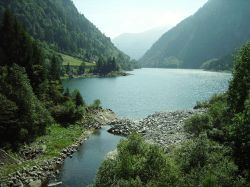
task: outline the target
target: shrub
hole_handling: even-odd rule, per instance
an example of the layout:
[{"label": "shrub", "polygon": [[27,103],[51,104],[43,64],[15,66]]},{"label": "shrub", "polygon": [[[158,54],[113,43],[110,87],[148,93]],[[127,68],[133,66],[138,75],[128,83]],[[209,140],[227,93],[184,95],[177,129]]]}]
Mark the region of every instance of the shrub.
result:
[{"label": "shrub", "polygon": [[154,145],[146,144],[140,136],[136,134],[132,134],[127,140],[122,140],[118,147],[118,154],[116,159],[114,160],[109,159],[105,161],[100,168],[96,177],[94,186],[158,186],[177,186],[179,177],[178,170],[172,160],[165,155],[163,151],[160,147]]},{"label": "shrub", "polygon": [[97,100],[94,100],[93,104],[90,106],[91,108],[98,109],[101,107],[101,101],[99,99],[95,99]]},{"label": "shrub", "polygon": [[184,127],[186,131],[196,136],[199,136],[200,133],[209,130],[207,129],[211,129],[211,125],[209,123],[209,116],[206,114],[197,114],[186,121]]}]

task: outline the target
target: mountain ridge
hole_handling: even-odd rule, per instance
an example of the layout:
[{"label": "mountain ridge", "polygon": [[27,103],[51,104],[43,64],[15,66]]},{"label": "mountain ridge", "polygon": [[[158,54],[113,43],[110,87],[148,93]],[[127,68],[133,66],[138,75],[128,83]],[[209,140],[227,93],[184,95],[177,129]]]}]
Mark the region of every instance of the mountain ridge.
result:
[{"label": "mountain ridge", "polygon": [[45,0],[41,1],[25,0],[14,0],[12,1],[0,1],[0,14],[1,16],[7,7],[16,17],[19,22],[21,22],[31,36],[41,41],[44,41],[58,51],[80,58],[87,61],[96,61],[100,58],[116,57],[120,65],[125,69],[129,69],[129,62],[130,60],[128,56],[116,48],[109,38],[107,37],[92,23],[82,14],[81,15],[71,0]]},{"label": "mountain ridge", "polygon": [[119,49],[127,54],[132,58],[137,60],[142,57],[145,53],[152,45],[155,42],[159,39],[161,35],[165,33],[171,27],[167,26],[162,27],[152,28],[152,29],[141,32],[135,33],[124,33],[112,39],[112,41],[115,45]]},{"label": "mountain ridge", "polygon": [[238,48],[250,39],[250,29],[246,24],[250,18],[249,8],[250,6],[250,1],[240,0],[236,2],[232,0],[210,0],[193,15],[180,22],[178,25],[167,32],[153,45],[139,61],[143,67],[160,67],[166,65],[171,64],[171,60],[168,58],[172,58],[176,60],[176,67],[187,68],[200,68],[203,62],[207,61],[214,58],[218,58],[219,59],[226,55],[231,54]]}]

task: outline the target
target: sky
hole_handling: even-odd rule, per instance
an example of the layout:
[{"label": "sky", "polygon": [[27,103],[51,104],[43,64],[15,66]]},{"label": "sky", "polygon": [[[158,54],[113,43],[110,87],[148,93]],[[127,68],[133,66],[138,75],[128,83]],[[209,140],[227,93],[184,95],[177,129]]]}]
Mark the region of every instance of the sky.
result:
[{"label": "sky", "polygon": [[137,33],[141,32],[157,27],[172,27],[174,26],[187,17],[193,14],[209,0],[73,0],[79,12],[85,15],[85,17],[91,21],[95,25],[108,37],[113,38],[123,33]]}]

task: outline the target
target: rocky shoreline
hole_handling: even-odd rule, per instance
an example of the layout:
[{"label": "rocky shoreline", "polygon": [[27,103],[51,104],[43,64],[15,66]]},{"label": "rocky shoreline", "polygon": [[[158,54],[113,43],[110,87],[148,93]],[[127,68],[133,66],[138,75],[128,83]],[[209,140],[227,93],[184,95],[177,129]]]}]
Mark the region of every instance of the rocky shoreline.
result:
[{"label": "rocky shoreline", "polygon": [[[115,113],[109,109],[101,109],[94,111],[92,111],[94,115],[93,121],[87,124],[78,124],[83,126],[87,131],[80,136],[72,145],[62,150],[59,156],[51,159],[42,161],[42,163],[36,163],[33,167],[29,168],[24,167],[20,170],[14,173],[10,174],[4,178],[0,178],[0,187],[21,187],[26,186],[30,187],[53,186],[60,184],[60,180],[58,183],[48,184],[49,179],[55,177],[55,175],[59,173],[59,169],[62,164],[67,157],[71,157],[74,152],[78,151],[79,147],[83,144],[94,131],[111,122],[117,120]],[[41,148],[37,147],[36,148],[29,146],[25,146],[20,152],[23,159],[34,159],[38,157],[43,154]],[[6,157],[8,156],[3,155]]]},{"label": "rocky shoreline", "polygon": [[111,127],[108,131],[109,132],[116,135],[120,135],[127,136],[133,132],[142,134],[146,141],[150,143],[155,143],[160,145],[164,147],[167,147],[171,145],[181,143],[187,139],[187,135],[184,131],[184,123],[187,119],[196,114],[201,114],[205,112],[204,108],[197,110],[178,111],[172,112],[160,112],[150,115],[143,119],[138,121],[134,121],[127,119],[123,119],[110,123]]},{"label": "rocky shoreline", "polygon": [[[115,114],[112,110],[102,110],[96,111],[95,117],[92,123],[85,124],[84,129],[90,129],[87,133],[83,133],[82,136],[77,139],[74,144],[62,150],[59,156],[52,159],[43,161],[43,162],[32,167],[28,169],[24,168],[10,175],[4,179],[1,179],[0,187],[4,187],[13,186],[17,187],[28,186],[32,187],[51,186],[55,186],[61,183],[48,184],[48,180],[58,174],[60,166],[64,163],[64,161],[67,157],[71,157],[74,152],[78,151],[79,147],[83,144],[92,133],[94,129],[98,129],[105,125],[112,126],[107,132],[117,135],[127,136],[134,132],[142,134],[146,141],[150,143],[155,143],[160,145],[164,148],[174,144],[178,144],[184,141],[188,138],[184,130],[184,121],[192,116],[196,114],[200,114],[205,112],[205,110],[194,110],[156,113],[148,116],[144,119],[135,121],[127,119],[118,119]],[[40,149],[39,151],[35,150],[38,154],[42,154]],[[33,152],[30,153],[33,155]]]},{"label": "rocky shoreline", "polygon": [[78,147],[84,143],[87,139],[87,137],[92,133],[88,132],[88,134],[84,134],[72,145],[67,148],[63,149],[58,157],[56,157],[50,160],[47,160],[42,163],[38,165],[36,165],[28,169],[24,167],[20,170],[15,172],[15,173],[9,175],[5,180],[1,180],[1,187],[6,187],[10,186],[17,187],[27,186],[32,187],[36,187],[43,186],[50,177],[52,177],[59,172],[58,168],[63,164],[64,160],[78,150]]}]

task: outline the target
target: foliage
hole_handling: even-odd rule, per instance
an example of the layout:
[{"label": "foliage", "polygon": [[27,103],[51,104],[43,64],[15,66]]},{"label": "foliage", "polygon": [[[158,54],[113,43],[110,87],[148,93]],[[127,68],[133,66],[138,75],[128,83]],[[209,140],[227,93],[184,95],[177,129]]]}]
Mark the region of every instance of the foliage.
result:
[{"label": "foliage", "polygon": [[200,115],[198,114],[189,119],[185,122],[185,129],[186,131],[191,133],[195,135],[195,136],[199,136],[199,134],[203,133],[201,132],[208,131],[206,130],[211,129],[209,122],[209,116],[207,115]]},{"label": "foliage", "polygon": [[230,157],[231,150],[228,148],[215,142],[209,140],[205,134],[202,134],[198,137],[176,148],[172,149],[166,154],[159,146],[146,143],[144,141],[139,135],[133,134],[126,140],[122,140],[118,147],[118,155],[113,159],[108,159],[104,161],[99,170],[96,177],[94,186],[130,186],[134,187],[143,186],[165,186],[178,187],[209,186],[219,186],[223,187],[232,186],[244,186],[245,181],[237,176],[238,169]]},{"label": "foliage", "polygon": [[90,108],[97,109],[101,107],[101,101],[99,99],[95,99],[97,100],[94,100],[93,104],[89,107],[92,107]]},{"label": "foliage", "polygon": [[[1,144],[8,142],[16,146],[18,142],[26,142],[31,140],[35,137],[44,133],[46,126],[52,122],[52,119],[49,113],[44,106],[33,93],[28,77],[25,73],[24,69],[15,64],[7,68],[5,67],[1,67],[0,80],[1,80],[0,87],[0,93],[2,94],[2,98],[4,99],[2,104],[4,104],[1,109],[1,118],[6,118],[6,112],[9,113],[6,123],[1,123],[1,129],[3,129],[1,139]],[[4,111],[4,109],[10,107],[8,111]]]},{"label": "foliage", "polygon": [[109,58],[106,60],[105,60],[102,58],[100,58],[97,62],[94,72],[95,73],[102,75],[107,75],[107,74],[112,72],[115,71],[119,71],[120,68],[119,67],[117,63],[115,58]]},{"label": "foliage", "polygon": [[157,146],[146,144],[138,135],[133,135],[119,144],[118,149],[118,156],[114,159],[107,159],[100,168],[94,186],[179,186],[183,187],[204,186],[220,186],[224,187],[233,186],[250,186],[250,163],[249,159],[250,155],[250,86],[250,44],[246,44],[238,53],[232,79],[227,93],[212,97],[210,101],[199,104],[199,107],[206,107],[208,112],[194,116],[185,122],[185,128],[188,133],[192,134],[191,139],[178,147],[170,148],[166,154]]},{"label": "foliage", "polygon": [[27,0],[14,0],[12,1],[0,1],[0,15],[3,14],[4,9],[8,8],[26,28],[29,34],[40,41],[44,41],[51,45],[56,51],[74,56],[89,62],[97,61],[100,57],[106,58],[109,56],[113,56],[120,59],[120,65],[124,70],[130,67],[130,61],[129,57],[117,49],[110,40],[110,39],[100,32],[90,21],[85,18],[85,16],[79,13],[71,0],[45,0],[41,1]]},{"label": "foliage", "polygon": [[[61,127],[60,125],[52,124],[46,128],[46,134],[36,138],[32,143],[31,146],[41,146],[41,141],[42,143],[42,147],[46,147],[46,148],[43,153],[34,159],[30,160],[26,160],[21,163],[17,164],[12,164],[6,163],[4,167],[1,167],[0,174],[0,178],[3,179],[10,174],[23,169],[24,166],[27,169],[44,163],[44,160],[49,160],[59,156],[62,150],[73,144],[77,138],[78,139],[84,132],[84,129],[80,126],[77,125],[71,126],[68,128]],[[13,156],[13,157],[18,159],[23,157],[19,154],[19,152],[13,154],[13,152],[8,152],[8,154]],[[26,145],[23,145],[20,147],[24,146],[28,146]]]},{"label": "foliage", "polygon": [[144,67],[159,67],[164,61],[170,57],[174,57],[183,62],[180,67],[183,68],[200,68],[203,62],[216,58],[220,61],[210,64],[212,68],[220,70],[228,69],[232,64],[232,59],[230,54],[234,53],[235,49],[240,48],[244,43],[249,41],[250,37],[250,28],[244,23],[247,23],[250,17],[249,6],[250,8],[250,1],[242,0],[234,1],[236,0],[209,0],[205,5],[194,14],[181,22],[164,34],[162,36],[146,53],[138,62]]},{"label": "foliage", "polygon": [[231,112],[234,113],[239,113],[243,111],[245,106],[244,104],[249,93],[250,89],[250,43],[248,43],[241,48],[235,58],[235,64],[233,72],[233,79],[230,83],[228,95],[228,103],[230,107]]},{"label": "foliage", "polygon": [[205,132],[209,139],[216,141],[222,144],[222,145],[230,147],[232,150],[232,158],[239,168],[240,174],[247,179],[248,183],[250,180],[250,164],[249,160],[250,154],[249,149],[250,151],[250,135],[250,129],[249,125],[250,121],[250,109],[249,105],[250,101],[250,97],[249,93],[250,89],[250,44],[245,44],[239,51],[235,59],[235,66],[233,72],[233,78],[230,83],[229,89],[227,93],[220,96],[216,96],[211,99],[208,104],[208,110],[207,114],[204,114],[199,117],[195,116],[188,121],[185,126],[187,131],[197,136]]},{"label": "foliage", "polygon": [[220,71],[231,71],[233,67],[233,58],[232,56],[234,55],[227,55],[219,59],[212,59],[207,61],[202,64],[200,68],[203,69],[207,70]]},{"label": "foliage", "polygon": [[1,99],[0,116],[1,122],[0,126],[1,132],[0,142],[0,147],[5,146],[9,144],[13,147],[17,147],[20,143],[32,141],[36,137],[45,133],[46,126],[50,125],[54,121],[52,116],[59,122],[63,124],[68,123],[73,123],[81,118],[84,112],[84,102],[79,92],[73,97],[63,97],[63,89],[60,78],[62,61],[62,58],[49,49],[46,44],[41,43],[34,40],[29,36],[8,9],[4,14],[3,22],[0,28],[0,95]]},{"label": "foliage", "polygon": [[[83,62],[81,59],[67,55],[60,53],[61,57],[62,56],[63,60],[63,64],[65,67],[68,63],[70,66],[77,66],[77,67],[81,65]],[[95,63],[85,62],[84,60],[85,66],[90,67],[95,66]]]},{"label": "foliage", "polygon": [[182,184],[179,186],[226,186],[240,186],[244,184],[244,180],[240,180],[237,176],[237,167],[231,159],[230,154],[230,149],[224,146],[209,140],[206,136],[206,134],[200,134],[200,136],[191,141],[186,143],[179,149],[175,150],[174,155],[175,159],[178,164],[183,175]]},{"label": "foliage", "polygon": [[102,165],[99,170],[95,182],[95,186],[155,186],[176,186],[179,177],[177,169],[170,158],[167,158],[162,149],[156,146],[152,145],[146,144],[141,137],[136,134],[132,134],[128,140],[122,140],[118,147],[118,154],[115,160],[110,159],[106,160]]},{"label": "foliage", "polygon": [[78,69],[78,75],[83,75],[85,72],[85,66],[86,66],[85,62],[82,62]]}]

